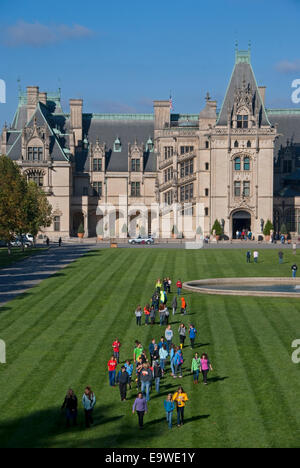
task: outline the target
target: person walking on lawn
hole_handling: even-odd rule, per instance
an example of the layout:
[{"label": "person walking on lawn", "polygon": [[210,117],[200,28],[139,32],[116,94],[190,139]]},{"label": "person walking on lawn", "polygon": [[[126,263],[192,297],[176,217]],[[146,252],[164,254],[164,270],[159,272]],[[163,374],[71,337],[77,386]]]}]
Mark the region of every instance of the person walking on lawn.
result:
[{"label": "person walking on lawn", "polygon": [[143,347],[141,343],[137,341],[136,340],[135,345],[133,356],[134,363],[136,363],[138,359],[141,355],[143,352]]},{"label": "person walking on lawn", "polygon": [[145,325],[146,327],[149,323],[150,313],[150,306],[151,305],[147,304],[144,309],[145,321]]},{"label": "person walking on lawn", "polygon": [[183,350],[186,337],[186,328],[184,324],[182,322],[178,329],[180,340],[180,348]]},{"label": "person walking on lawn", "polygon": [[159,314],[160,322],[160,326],[163,326],[165,324],[166,314],[166,310],[163,304],[161,304],[159,308]]},{"label": "person walking on lawn", "polygon": [[247,263],[251,263],[251,251],[248,250],[246,254]]},{"label": "person walking on lawn", "polygon": [[284,255],[282,251],[280,250],[278,253],[279,260],[279,264],[282,264],[283,262],[283,257]]},{"label": "person walking on lawn", "polygon": [[156,312],[154,305],[152,305],[150,309],[150,321],[151,325],[154,325],[155,324]]},{"label": "person walking on lawn", "polygon": [[139,305],[136,310],[135,313],[136,318],[136,322],[137,326],[141,326],[142,313],[142,309],[140,305]]},{"label": "person walking on lawn", "polygon": [[197,332],[197,331],[194,326],[195,325],[190,324],[189,333],[191,348],[192,349],[194,348],[195,340]]},{"label": "person walking on lawn", "polygon": [[113,354],[115,358],[116,359],[118,364],[119,364],[119,355],[121,344],[117,337],[116,339],[113,343],[112,346],[113,350]]},{"label": "person walking on lawn", "polygon": [[153,356],[156,343],[156,340],[153,338],[149,346],[150,363],[151,367],[152,366],[153,360]]},{"label": "person walking on lawn", "polygon": [[184,362],[182,351],[180,348],[176,348],[176,350],[174,358],[174,362],[175,372],[173,377],[177,379],[177,375],[178,371],[180,373],[179,378],[182,378],[182,366]]},{"label": "person walking on lawn", "polygon": [[182,315],[186,315],[186,309],[187,305],[184,297],[182,297],[181,300],[181,313]]},{"label": "person walking on lawn", "polygon": [[159,295],[162,288],[162,284],[160,279],[158,279],[155,286],[157,292]]},{"label": "person walking on lawn", "polygon": [[259,252],[255,250],[253,254],[254,262],[254,263],[258,263]]},{"label": "person walking on lawn", "polygon": [[139,428],[142,429],[143,427],[143,423],[144,415],[147,414],[148,410],[147,403],[146,399],[144,397],[142,392],[139,392],[135,401],[133,405],[132,413],[134,414],[136,410],[138,416]]},{"label": "person walking on lawn", "polygon": [[293,264],[291,268],[292,272],[292,277],[295,278],[296,278],[297,269],[298,269],[297,265],[295,264]]},{"label": "person walking on lawn", "polygon": [[126,370],[126,366],[122,366],[117,376],[117,382],[119,385],[119,386],[121,401],[125,401],[126,400],[127,392],[127,386],[129,383],[129,376]]},{"label": "person walking on lawn", "polygon": [[170,353],[170,362],[171,372],[171,376],[174,377],[175,373],[175,367],[174,360],[176,352],[176,346],[173,344],[172,343],[170,350],[169,355]]},{"label": "person walking on lawn", "polygon": [[172,343],[172,340],[174,335],[172,330],[171,325],[167,325],[169,326],[167,327],[165,332],[165,336],[167,343],[167,344],[169,350]]},{"label": "person walking on lawn", "polygon": [[155,383],[155,388],[157,393],[161,392],[160,391],[160,381],[163,375],[162,374],[162,370],[160,366],[159,361],[154,361],[153,372],[153,376]]},{"label": "person walking on lawn", "polygon": [[168,352],[167,348],[165,344],[163,344],[159,351],[160,362],[160,366],[162,371],[162,375],[164,375],[165,371],[165,363],[169,353]]},{"label": "person walking on lawn", "polygon": [[133,371],[133,364],[131,364],[130,360],[127,360],[125,364],[125,368],[127,373],[129,377],[128,383],[129,387],[130,390],[131,388],[131,383]]},{"label": "person walking on lawn", "polygon": [[77,417],[78,401],[76,396],[73,390],[69,389],[66,396],[63,404],[61,409],[66,411],[66,425],[69,429],[71,421],[73,424],[73,426],[77,426]]},{"label": "person walking on lawn", "polygon": [[175,408],[175,403],[174,405],[172,394],[169,394],[164,402],[164,408],[166,412],[166,417],[169,429],[172,429],[172,422],[173,412]]},{"label": "person walking on lawn", "polygon": [[177,392],[174,393],[173,398],[173,402],[175,402],[177,406],[177,426],[179,427],[184,425],[184,411],[185,405],[188,400],[188,396],[187,395],[184,391],[182,387],[179,387],[177,391]]},{"label": "person walking on lawn", "polygon": [[207,384],[207,376],[209,371],[213,371],[212,365],[211,364],[206,353],[203,353],[201,357],[201,370],[203,377],[203,382],[206,386]]},{"label": "person walking on lawn", "polygon": [[149,363],[144,363],[140,373],[141,389],[142,393],[145,395],[147,403],[150,399],[150,389],[152,384],[153,376]]},{"label": "person walking on lawn", "polygon": [[180,296],[181,294],[182,287],[182,283],[181,280],[178,280],[176,284],[177,290],[177,295]]},{"label": "person walking on lawn", "polygon": [[201,360],[197,352],[192,360],[191,371],[193,374],[194,384],[198,384],[200,371],[201,371]]},{"label": "person walking on lawn", "polygon": [[87,386],[84,393],[82,400],[82,403],[84,408],[85,418],[85,422],[86,428],[90,428],[90,427],[93,423],[93,411],[96,404],[96,398],[94,393],[92,392],[91,387]]},{"label": "person walking on lawn", "polygon": [[177,300],[177,296],[174,296],[172,304],[173,316],[176,314],[177,309],[178,305]]},{"label": "person walking on lawn", "polygon": [[109,361],[108,360],[108,364],[109,382],[110,386],[115,387],[116,372],[117,364],[118,364],[116,359],[115,359],[113,355]]}]

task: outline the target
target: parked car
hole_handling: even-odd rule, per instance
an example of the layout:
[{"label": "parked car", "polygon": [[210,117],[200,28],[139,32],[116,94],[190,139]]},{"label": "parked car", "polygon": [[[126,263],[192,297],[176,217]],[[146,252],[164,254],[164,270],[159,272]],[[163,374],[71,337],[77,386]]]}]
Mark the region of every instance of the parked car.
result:
[{"label": "parked car", "polygon": [[147,237],[138,236],[137,238],[129,239],[129,244],[134,245],[150,245],[154,244],[154,240],[151,236]]}]

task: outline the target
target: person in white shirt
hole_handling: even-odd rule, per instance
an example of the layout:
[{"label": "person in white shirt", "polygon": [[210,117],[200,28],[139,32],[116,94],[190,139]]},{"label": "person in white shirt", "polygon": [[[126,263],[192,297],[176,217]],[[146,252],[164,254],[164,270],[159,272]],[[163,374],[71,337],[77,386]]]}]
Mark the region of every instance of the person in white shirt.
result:
[{"label": "person in white shirt", "polygon": [[258,258],[259,254],[258,251],[254,251],[253,255],[254,261],[256,264],[258,262]]}]

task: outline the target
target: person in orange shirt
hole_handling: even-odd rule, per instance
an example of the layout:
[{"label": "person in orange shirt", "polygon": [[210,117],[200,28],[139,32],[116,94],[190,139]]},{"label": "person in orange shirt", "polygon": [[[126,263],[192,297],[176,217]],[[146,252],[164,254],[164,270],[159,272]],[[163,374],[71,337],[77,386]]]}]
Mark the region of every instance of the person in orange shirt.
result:
[{"label": "person in orange shirt", "polygon": [[187,395],[184,391],[182,387],[179,387],[177,391],[174,394],[172,399],[175,403],[176,401],[177,409],[177,426],[179,427],[183,425],[184,423],[184,411],[185,405],[188,400],[188,396]]},{"label": "person in orange shirt", "polygon": [[181,300],[181,313],[182,315],[186,315],[186,307],[187,305],[184,297],[182,297]]},{"label": "person in orange shirt", "polygon": [[148,304],[144,307],[145,321],[145,322],[146,327],[149,323],[150,313],[150,305]]}]

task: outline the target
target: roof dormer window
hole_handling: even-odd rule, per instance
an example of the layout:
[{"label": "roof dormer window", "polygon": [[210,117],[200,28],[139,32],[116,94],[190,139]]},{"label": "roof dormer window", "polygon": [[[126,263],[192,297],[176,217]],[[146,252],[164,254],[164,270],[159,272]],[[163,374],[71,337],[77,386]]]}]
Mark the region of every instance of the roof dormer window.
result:
[{"label": "roof dormer window", "polygon": [[244,115],[238,114],[237,117],[237,128],[244,128],[244,129],[248,128],[248,115]]},{"label": "roof dormer window", "polygon": [[154,148],[154,146],[153,142],[151,138],[149,138],[146,144],[146,150],[150,152],[153,152]]},{"label": "roof dormer window", "polygon": [[117,137],[114,143],[114,152],[121,152],[122,147],[121,144],[120,139]]}]

